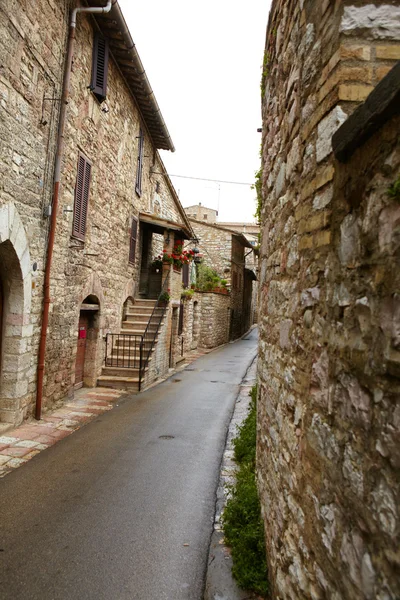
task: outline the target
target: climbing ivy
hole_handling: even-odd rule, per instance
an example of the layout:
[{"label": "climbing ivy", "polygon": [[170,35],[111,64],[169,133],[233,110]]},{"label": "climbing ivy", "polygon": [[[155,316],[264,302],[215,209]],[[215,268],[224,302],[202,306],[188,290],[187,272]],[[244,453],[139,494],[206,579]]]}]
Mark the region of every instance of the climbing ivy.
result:
[{"label": "climbing ivy", "polygon": [[262,75],[260,84],[261,96],[263,99],[265,92],[266,86],[266,82],[269,72],[270,56],[268,51],[265,51],[263,62],[262,71]]},{"label": "climbing ivy", "polygon": [[254,214],[258,224],[261,224],[262,202],[262,167],[260,167],[258,171],[255,172],[255,182],[252,186],[252,189],[256,191],[256,210]]}]

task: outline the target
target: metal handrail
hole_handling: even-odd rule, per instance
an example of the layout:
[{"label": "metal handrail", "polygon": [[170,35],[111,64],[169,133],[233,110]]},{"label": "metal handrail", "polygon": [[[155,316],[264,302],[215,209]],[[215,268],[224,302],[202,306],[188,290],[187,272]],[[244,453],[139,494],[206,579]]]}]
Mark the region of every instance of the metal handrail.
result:
[{"label": "metal handrail", "polygon": [[[105,352],[105,366],[107,367],[135,368],[140,370],[142,365],[143,336],[139,334],[128,334],[122,333],[116,334],[107,332],[105,340],[106,345]],[[137,351],[139,352],[139,356],[137,356]]]},{"label": "metal handrail", "polygon": [[[165,314],[167,306],[167,303],[161,299],[163,295],[167,290],[170,276],[170,271],[165,278],[155,305],[143,335],[142,340],[141,357],[143,354],[143,358],[139,374],[139,391],[141,388],[142,378],[149,361],[150,356],[155,344],[155,340],[158,334],[162,320]],[[145,345],[148,340],[149,342],[149,347],[146,351]],[[154,325],[155,329],[150,330],[150,326]],[[156,310],[161,308],[164,310],[159,310],[156,314]],[[165,304],[161,303],[165,302]]]}]

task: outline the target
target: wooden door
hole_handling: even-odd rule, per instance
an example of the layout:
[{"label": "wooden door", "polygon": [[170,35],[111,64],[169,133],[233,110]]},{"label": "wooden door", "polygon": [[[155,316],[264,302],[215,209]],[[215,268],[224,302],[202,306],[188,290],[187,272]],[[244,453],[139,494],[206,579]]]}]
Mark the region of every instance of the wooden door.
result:
[{"label": "wooden door", "polygon": [[86,344],[88,327],[89,322],[88,315],[81,311],[80,316],[78,330],[77,353],[76,359],[75,378],[75,387],[79,388],[83,386],[83,382],[85,361]]}]

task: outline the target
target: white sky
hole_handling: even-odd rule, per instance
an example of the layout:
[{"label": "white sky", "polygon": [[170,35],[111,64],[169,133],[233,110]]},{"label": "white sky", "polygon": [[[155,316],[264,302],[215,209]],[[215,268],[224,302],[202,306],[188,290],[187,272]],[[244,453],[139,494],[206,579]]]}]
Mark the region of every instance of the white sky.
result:
[{"label": "white sky", "polygon": [[[130,0],[118,0],[121,7],[176,149],[175,153],[162,151],[161,155],[169,173],[189,176],[251,183],[260,164],[259,153],[261,134],[256,132],[261,125],[260,84],[263,55],[270,0],[250,0],[246,2],[227,0],[203,0],[195,3],[184,0],[157,0],[137,2]],[[247,186],[219,184],[200,181],[193,181],[171,177],[184,206],[200,203],[211,208],[219,208],[219,221],[254,221],[255,203],[255,192]]]}]

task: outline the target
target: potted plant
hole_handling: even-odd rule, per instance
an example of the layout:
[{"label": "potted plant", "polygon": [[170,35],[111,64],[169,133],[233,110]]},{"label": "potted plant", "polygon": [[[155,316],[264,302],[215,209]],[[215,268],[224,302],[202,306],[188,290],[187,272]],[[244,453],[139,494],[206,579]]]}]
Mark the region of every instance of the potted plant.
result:
[{"label": "potted plant", "polygon": [[160,302],[167,303],[170,301],[170,289],[167,290],[169,291],[164,291],[160,294],[159,299]]}]

